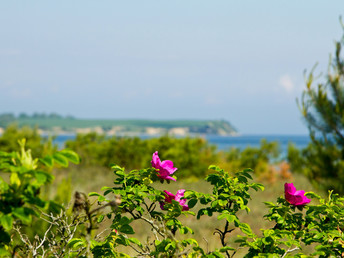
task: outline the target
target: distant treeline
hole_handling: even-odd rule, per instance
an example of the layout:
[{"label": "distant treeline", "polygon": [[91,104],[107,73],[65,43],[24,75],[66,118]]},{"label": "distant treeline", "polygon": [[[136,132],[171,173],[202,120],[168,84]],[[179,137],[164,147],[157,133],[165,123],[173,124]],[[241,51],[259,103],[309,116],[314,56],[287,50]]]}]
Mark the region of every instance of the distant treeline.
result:
[{"label": "distant treeline", "polygon": [[57,134],[66,133],[77,133],[83,130],[83,132],[95,131],[99,133],[107,133],[113,135],[118,133],[155,134],[162,135],[167,133],[183,135],[194,134],[209,134],[228,135],[235,134],[237,131],[230,123],[224,120],[159,120],[137,119],[78,119],[71,116],[65,116],[65,117],[55,113],[48,114],[44,113],[34,113],[30,115],[22,113],[17,116],[11,113],[7,113],[3,114],[0,114],[0,127],[4,128],[14,123],[21,127],[24,126],[39,127],[37,128]]},{"label": "distant treeline", "polygon": [[49,114],[42,112],[44,113],[38,113],[36,112],[31,115],[23,112],[16,116],[15,114],[11,113],[6,113],[0,114],[0,127],[5,127],[11,124],[11,123],[15,123],[16,121],[24,119],[75,119],[74,117],[69,115],[67,116],[63,116],[53,112]]}]

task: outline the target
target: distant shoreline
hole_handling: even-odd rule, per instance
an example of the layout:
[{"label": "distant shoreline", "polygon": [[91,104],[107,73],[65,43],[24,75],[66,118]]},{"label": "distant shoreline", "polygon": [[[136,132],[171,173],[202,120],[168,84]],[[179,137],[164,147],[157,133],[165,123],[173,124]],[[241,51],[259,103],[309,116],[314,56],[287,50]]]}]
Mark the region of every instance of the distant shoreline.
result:
[{"label": "distant shoreline", "polygon": [[197,135],[206,135],[211,134],[215,135],[232,136],[238,135],[237,130],[228,122],[224,120],[138,120],[97,120],[87,119],[65,118],[60,117],[56,118],[44,117],[27,117],[21,118],[17,116],[2,122],[0,114],[0,134],[6,126],[14,124],[20,127],[26,126],[38,128],[39,133],[45,135],[70,135],[79,133],[84,134],[93,132],[110,136],[115,135],[139,135],[146,134],[150,136],[155,135],[165,135],[165,134],[178,136]]}]

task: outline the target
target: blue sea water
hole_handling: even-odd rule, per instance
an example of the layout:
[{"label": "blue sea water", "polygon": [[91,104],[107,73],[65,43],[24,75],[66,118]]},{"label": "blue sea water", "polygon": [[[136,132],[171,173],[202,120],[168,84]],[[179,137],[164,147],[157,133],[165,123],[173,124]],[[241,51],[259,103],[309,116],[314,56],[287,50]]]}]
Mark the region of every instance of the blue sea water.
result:
[{"label": "blue sea water", "polygon": [[[306,147],[310,141],[309,135],[249,135],[229,136],[209,135],[203,136],[209,143],[217,146],[218,150],[227,150],[233,147],[241,149],[248,147],[259,147],[262,139],[266,139],[268,142],[275,141],[279,143],[282,157],[286,155],[288,146],[290,142],[295,144],[296,147],[301,149]],[[59,135],[54,139],[54,143],[55,143],[62,147],[67,140],[74,139],[76,135]],[[153,137],[151,136],[143,135],[138,137],[145,139]]]}]

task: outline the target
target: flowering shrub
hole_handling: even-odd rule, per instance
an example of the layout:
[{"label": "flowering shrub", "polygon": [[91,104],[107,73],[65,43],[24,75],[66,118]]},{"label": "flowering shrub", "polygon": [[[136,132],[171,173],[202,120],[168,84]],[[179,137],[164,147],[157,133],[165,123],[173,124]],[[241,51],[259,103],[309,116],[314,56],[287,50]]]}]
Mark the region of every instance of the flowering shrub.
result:
[{"label": "flowering shrub", "polygon": [[[81,193],[76,193],[73,209],[74,213],[71,220],[64,216],[49,216],[55,225],[66,225],[63,230],[47,231],[39,243],[40,249],[35,249],[31,256],[43,255],[48,253],[44,247],[52,246],[57,238],[65,243],[60,256],[77,257],[84,256],[105,257],[130,257],[123,247],[130,247],[134,256],[141,257],[233,257],[240,251],[240,255],[247,257],[309,257],[342,257],[344,250],[344,198],[330,192],[329,197],[324,199],[312,192],[297,191],[292,184],[285,184],[285,198],[281,197],[277,198],[277,203],[265,202],[269,212],[263,217],[272,223],[272,228],[261,229],[261,233],[253,232],[249,224],[241,218],[240,211],[250,212],[249,203],[253,191],[265,190],[262,185],[251,181],[250,169],[234,173],[229,173],[216,166],[209,167],[213,172],[205,178],[212,188],[211,194],[181,189],[175,195],[165,190],[158,190],[166,182],[170,182],[170,177],[176,170],[170,160],[161,162],[156,151],[152,160],[152,167],[144,169],[127,172],[118,165],[112,165],[115,177],[113,186],[102,188],[103,194],[93,192],[88,195],[98,198],[93,204],[87,196]],[[189,216],[199,219],[204,216],[214,216],[222,223],[222,227],[214,228],[214,233],[218,236],[220,247],[210,250],[201,246],[193,237],[194,231],[180,220],[182,216]],[[150,229],[145,240],[139,239],[135,236],[135,228],[142,227],[145,223]],[[112,224],[99,234],[93,233],[106,219]],[[5,250],[13,255],[20,252],[7,241]],[[7,227],[3,212],[0,217],[2,229],[10,232],[11,228]],[[11,223],[16,224],[23,219],[17,215]],[[313,245],[305,256],[304,246]],[[236,237],[235,244],[229,241],[230,237]],[[24,244],[31,243],[22,237]],[[80,231],[78,237],[72,232]],[[161,173],[164,169],[170,174]],[[167,175],[164,179],[160,175]],[[61,222],[70,221],[70,224]],[[235,231],[237,236],[233,236]]]}]

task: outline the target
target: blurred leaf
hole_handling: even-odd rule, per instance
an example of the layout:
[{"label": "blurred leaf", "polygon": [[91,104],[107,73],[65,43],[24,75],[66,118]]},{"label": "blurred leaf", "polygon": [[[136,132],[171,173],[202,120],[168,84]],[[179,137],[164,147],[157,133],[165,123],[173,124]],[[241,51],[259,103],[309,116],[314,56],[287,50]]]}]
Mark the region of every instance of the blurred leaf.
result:
[{"label": "blurred leaf", "polygon": [[74,164],[78,164],[80,163],[80,159],[78,155],[78,154],[73,151],[68,149],[64,149],[59,152],[61,154],[65,157],[70,161],[74,163]]},{"label": "blurred leaf", "polygon": [[56,153],[54,153],[53,156],[54,161],[58,164],[64,167],[68,167],[68,160],[65,156],[58,152]]}]

